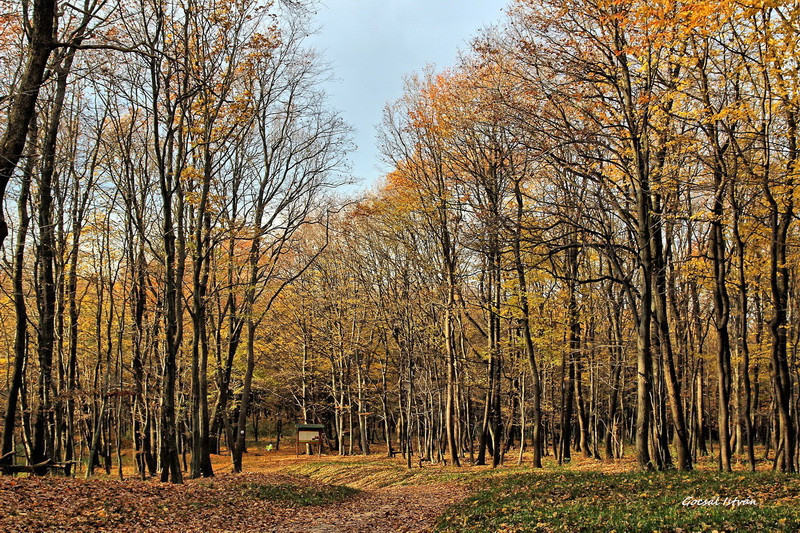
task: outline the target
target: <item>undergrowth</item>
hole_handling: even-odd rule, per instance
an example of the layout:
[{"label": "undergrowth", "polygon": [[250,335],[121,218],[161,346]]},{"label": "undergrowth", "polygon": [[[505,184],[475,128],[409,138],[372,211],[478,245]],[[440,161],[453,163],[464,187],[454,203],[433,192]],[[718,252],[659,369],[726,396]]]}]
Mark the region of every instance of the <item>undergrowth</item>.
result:
[{"label": "undergrowth", "polygon": [[[797,497],[800,492],[800,480],[794,477],[768,472],[754,474],[706,472],[626,473],[573,472],[562,470],[516,474],[484,482],[482,488],[472,497],[451,507],[439,520],[437,531],[571,531],[800,531],[800,508]],[[730,505],[734,499],[752,501],[756,504]],[[696,500],[706,500],[702,506]]]},{"label": "undergrowth", "polygon": [[357,489],[345,486],[333,485],[322,485],[306,486],[287,483],[283,484],[269,484],[252,482],[242,485],[242,494],[246,497],[261,500],[285,503],[298,506],[325,505],[344,501],[359,492]]}]

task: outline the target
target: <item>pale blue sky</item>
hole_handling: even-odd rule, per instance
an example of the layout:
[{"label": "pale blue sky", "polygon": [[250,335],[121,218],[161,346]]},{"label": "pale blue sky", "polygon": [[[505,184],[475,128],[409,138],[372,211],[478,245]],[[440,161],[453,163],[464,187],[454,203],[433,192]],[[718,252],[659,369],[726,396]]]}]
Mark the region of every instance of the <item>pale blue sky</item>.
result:
[{"label": "pale blue sky", "polygon": [[354,138],[357,148],[350,156],[353,175],[368,187],[389,169],[382,168],[376,141],[375,127],[380,124],[385,103],[402,96],[404,76],[421,70],[431,63],[440,69],[454,65],[460,50],[466,49],[470,40],[481,28],[501,20],[508,0],[323,0],[317,11],[316,22],[320,29],[310,40],[333,69],[333,80],[326,86],[332,106],[340,110],[345,120],[355,128]]}]

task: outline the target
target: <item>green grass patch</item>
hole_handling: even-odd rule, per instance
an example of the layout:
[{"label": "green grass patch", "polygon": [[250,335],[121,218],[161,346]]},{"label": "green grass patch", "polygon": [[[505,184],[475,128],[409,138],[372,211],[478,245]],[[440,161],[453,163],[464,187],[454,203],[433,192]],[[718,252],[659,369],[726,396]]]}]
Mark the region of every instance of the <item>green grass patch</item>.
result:
[{"label": "green grass patch", "polygon": [[[800,531],[800,478],[773,473],[736,473],[730,474],[703,472],[629,473],[615,474],[558,470],[516,474],[484,480],[481,490],[472,497],[451,507],[439,520],[437,531],[715,531]],[[683,505],[686,498],[716,501],[716,505]],[[732,498],[755,500],[756,505],[730,505]]]},{"label": "green grass patch", "polygon": [[251,482],[245,484],[242,488],[243,495],[248,498],[277,502],[299,506],[324,505],[344,501],[360,491],[351,487],[335,485],[323,485],[307,486],[291,484],[268,484]]},{"label": "green grass patch", "polygon": [[468,467],[456,468],[450,467],[444,468],[439,465],[431,465],[421,468],[416,465],[411,469],[396,461],[370,458],[371,459],[340,461],[311,461],[307,463],[292,465],[282,472],[292,475],[305,476],[320,482],[339,485],[347,485],[364,489],[373,489],[392,486],[411,485],[426,485],[442,483],[470,483],[478,479],[508,475],[511,472],[518,472],[528,469],[525,467],[509,466],[496,470]]}]

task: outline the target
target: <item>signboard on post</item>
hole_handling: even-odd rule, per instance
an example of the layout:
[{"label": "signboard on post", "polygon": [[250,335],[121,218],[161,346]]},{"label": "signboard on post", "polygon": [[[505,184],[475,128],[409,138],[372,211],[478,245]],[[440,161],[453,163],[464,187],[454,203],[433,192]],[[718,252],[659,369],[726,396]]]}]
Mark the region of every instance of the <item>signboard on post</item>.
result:
[{"label": "signboard on post", "polygon": [[296,454],[299,455],[299,448],[300,444],[318,444],[318,454],[321,454],[322,442],[322,438],[325,427],[323,424],[297,424],[296,427],[297,432],[296,437]]}]

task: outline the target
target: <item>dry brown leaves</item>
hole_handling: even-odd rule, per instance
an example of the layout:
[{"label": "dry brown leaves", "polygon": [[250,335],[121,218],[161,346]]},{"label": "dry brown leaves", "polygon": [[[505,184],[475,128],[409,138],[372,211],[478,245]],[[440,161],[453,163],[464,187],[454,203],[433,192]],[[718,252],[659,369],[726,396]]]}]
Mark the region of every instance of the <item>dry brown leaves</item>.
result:
[{"label": "dry brown leaves", "polygon": [[296,507],[288,503],[263,501],[248,496],[243,487],[249,483],[302,485],[315,483],[305,478],[273,474],[222,474],[212,479],[187,481],[184,485],[163,484],[153,481],[94,479],[90,480],[55,478],[0,478],[0,531],[188,531],[349,531],[428,531],[447,505],[467,496],[465,489],[450,484],[394,487],[361,492],[345,502],[321,506]]}]

